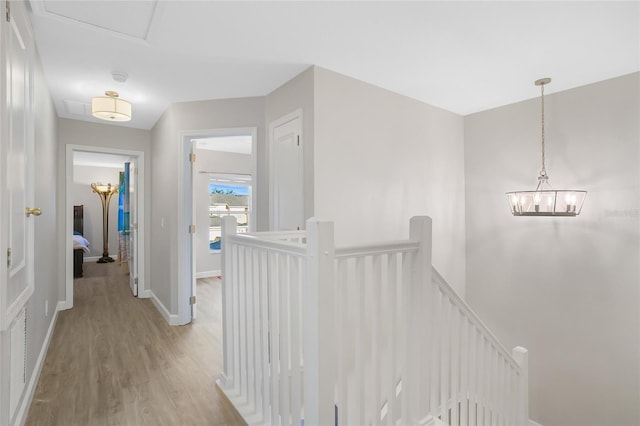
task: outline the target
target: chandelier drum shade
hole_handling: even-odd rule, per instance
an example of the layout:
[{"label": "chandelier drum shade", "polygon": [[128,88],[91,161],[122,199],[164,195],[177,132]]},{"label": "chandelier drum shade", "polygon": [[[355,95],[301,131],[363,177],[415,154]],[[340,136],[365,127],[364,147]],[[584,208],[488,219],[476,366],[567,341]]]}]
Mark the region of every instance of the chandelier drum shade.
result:
[{"label": "chandelier drum shade", "polygon": [[91,106],[92,108],[92,115],[97,118],[109,121],[118,121],[122,122],[131,120],[132,114],[131,104],[127,101],[119,98],[119,94],[114,91],[106,91],[105,96],[92,98]]},{"label": "chandelier drum shade", "polygon": [[507,195],[512,214],[515,216],[558,216],[573,217],[580,214],[587,192],[583,190],[556,190],[551,187],[545,166],[544,101],[544,86],[552,81],[550,78],[543,78],[535,81],[535,85],[541,87],[541,129],[542,167],[538,179],[538,184],[535,190],[531,191],[517,191],[507,192]]}]

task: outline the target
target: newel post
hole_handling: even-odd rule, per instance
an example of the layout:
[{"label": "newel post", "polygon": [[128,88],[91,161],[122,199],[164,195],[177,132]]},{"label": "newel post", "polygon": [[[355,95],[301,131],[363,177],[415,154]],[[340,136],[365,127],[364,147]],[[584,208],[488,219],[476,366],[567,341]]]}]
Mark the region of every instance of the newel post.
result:
[{"label": "newel post", "polygon": [[518,412],[520,424],[525,425],[529,423],[529,408],[528,385],[528,349],[519,346],[512,349],[512,355],[513,357],[520,367],[520,380],[518,386]]},{"label": "newel post", "polygon": [[306,281],[302,288],[303,318],[304,394],[304,403],[305,425],[314,426],[335,424],[334,397],[334,390],[337,367],[334,352],[335,339],[334,318],[334,268],[335,252],[333,223],[311,218],[306,222],[307,236]]},{"label": "newel post", "polygon": [[432,221],[430,217],[424,216],[411,217],[410,224],[410,240],[419,243],[418,251],[413,258],[410,284],[405,297],[407,339],[406,344],[406,371],[403,379],[406,383],[406,388],[403,383],[403,407],[407,407],[405,422],[409,424],[414,424],[426,414],[424,411],[429,401],[430,377],[431,347],[432,326],[431,315],[433,311],[432,258]]},{"label": "newel post", "polygon": [[231,288],[235,279],[233,275],[233,256],[229,249],[228,237],[237,235],[237,221],[235,216],[226,216],[221,218],[221,261],[222,283],[221,287],[222,295],[222,318],[223,340],[223,371],[221,375],[221,383],[226,387],[234,385],[233,368],[234,364],[233,337],[233,329],[232,292]]}]

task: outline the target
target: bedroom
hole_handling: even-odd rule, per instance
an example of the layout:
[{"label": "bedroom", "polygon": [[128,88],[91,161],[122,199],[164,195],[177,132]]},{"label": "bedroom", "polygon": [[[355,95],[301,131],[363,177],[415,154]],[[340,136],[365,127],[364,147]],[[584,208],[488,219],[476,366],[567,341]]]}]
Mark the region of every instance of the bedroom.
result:
[{"label": "bedroom", "polygon": [[[83,226],[82,236],[88,243],[84,253],[84,262],[96,262],[103,254],[103,210],[100,197],[93,191],[90,185],[93,183],[116,186],[119,181],[119,173],[124,170],[124,163],[130,160],[129,157],[112,154],[106,154],[78,151],[73,154],[73,172],[72,203],[74,207],[78,206],[82,207],[81,225]],[[118,260],[119,246],[119,194],[115,193],[109,202],[107,251],[114,260]],[[74,279],[79,277],[74,268]],[[74,235],[79,232],[74,225]]]}]

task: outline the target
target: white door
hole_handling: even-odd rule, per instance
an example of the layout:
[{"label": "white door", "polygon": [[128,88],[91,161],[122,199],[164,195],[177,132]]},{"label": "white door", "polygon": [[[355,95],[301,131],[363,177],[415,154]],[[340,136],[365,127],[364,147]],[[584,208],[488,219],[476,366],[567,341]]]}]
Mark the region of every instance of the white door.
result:
[{"label": "white door", "polygon": [[0,302],[0,329],[5,330],[20,312],[33,292],[34,287],[33,250],[33,239],[34,221],[40,213],[34,206],[33,165],[32,61],[33,41],[23,4],[11,3],[13,8],[9,22],[2,22],[2,69],[4,85],[2,96],[2,172],[0,192],[1,196],[2,252],[4,256]]},{"label": "white door", "polygon": [[271,202],[272,230],[297,230],[304,229],[303,167],[302,158],[302,144],[301,131],[302,121],[301,112],[297,112],[292,115],[287,116],[275,121],[271,125],[271,155],[270,168],[272,197]]},{"label": "white door", "polygon": [[196,236],[194,227],[196,223],[197,213],[197,197],[198,197],[196,185],[196,169],[194,165],[196,158],[196,142],[192,140],[191,143],[191,148],[189,161],[191,185],[191,224],[190,231],[191,257],[190,261],[191,275],[191,297],[190,301],[192,314],[192,320],[197,318],[196,292],[197,288],[196,269]]},{"label": "white door", "polygon": [[25,390],[26,330],[26,313],[24,308],[34,290],[34,221],[41,212],[34,205],[33,153],[33,83],[32,78],[34,46],[24,2],[1,3],[7,6],[7,11],[3,10],[0,26],[0,168],[0,250],[2,257],[0,264],[0,424],[9,424],[13,421],[21,396]]},{"label": "white door", "polygon": [[[138,224],[137,203],[138,199],[137,182],[137,159],[132,157],[128,163],[125,163],[129,170],[128,179],[128,194],[124,197],[128,197],[129,217],[129,253],[128,262],[130,278],[130,286],[133,296],[138,296],[138,234]],[[125,184],[127,184],[127,177],[125,177]],[[125,206],[127,201],[125,198]]]}]

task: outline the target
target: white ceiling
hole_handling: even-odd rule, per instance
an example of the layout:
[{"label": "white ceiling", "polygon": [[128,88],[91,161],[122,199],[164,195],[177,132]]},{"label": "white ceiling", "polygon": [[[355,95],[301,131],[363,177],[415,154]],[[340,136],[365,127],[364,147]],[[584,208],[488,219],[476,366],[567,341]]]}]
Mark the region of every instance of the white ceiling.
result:
[{"label": "white ceiling", "polygon": [[[113,89],[133,104],[133,121],[121,125],[149,129],[171,103],[196,100],[264,96],[313,64],[374,84],[413,98],[464,115],[539,96],[533,80],[548,76],[554,79],[544,92],[551,93],[634,72],[640,70],[640,1],[469,2],[401,1],[312,2],[141,0],[119,1],[79,0],[30,0],[36,41],[59,117],[95,121],[86,111],[91,98]],[[111,72],[125,72],[129,79],[123,84],[111,79]]]}]

